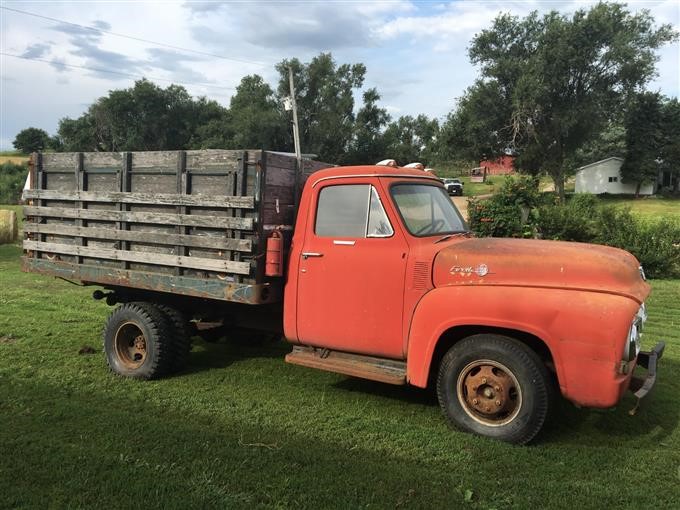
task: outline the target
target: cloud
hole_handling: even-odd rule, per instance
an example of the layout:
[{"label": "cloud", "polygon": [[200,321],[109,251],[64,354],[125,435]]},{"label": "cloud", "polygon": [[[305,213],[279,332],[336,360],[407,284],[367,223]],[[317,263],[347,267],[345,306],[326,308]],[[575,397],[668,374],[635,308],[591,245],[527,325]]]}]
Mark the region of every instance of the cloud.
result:
[{"label": "cloud", "polygon": [[50,45],[42,43],[35,43],[28,46],[21,56],[25,58],[40,58],[50,53]]},{"label": "cloud", "polygon": [[92,23],[95,27],[99,29],[108,31],[111,30],[111,26],[108,22],[101,20],[97,20]]},{"label": "cloud", "polygon": [[64,58],[60,57],[56,57],[52,59],[50,64],[52,68],[56,70],[57,72],[62,73],[66,72],[69,68],[65,66],[66,62]]},{"label": "cloud", "polygon": [[[196,24],[192,26],[192,34],[197,41],[213,46],[223,46],[232,40],[232,33],[237,32],[242,34],[240,39],[254,46],[268,48],[321,51],[375,46],[372,31],[387,20],[397,15],[413,11],[414,3],[404,1],[384,2],[270,2],[264,1],[242,3],[190,3],[184,4],[194,16]],[[217,31],[214,26],[220,26],[221,30]]]},{"label": "cloud", "polygon": [[[132,74],[139,73],[142,64],[139,60],[117,52],[103,49],[101,45],[103,34],[99,30],[65,23],[60,23],[51,29],[69,36],[69,43],[74,47],[69,50],[69,54],[85,59],[82,65],[93,69],[92,72],[95,76],[104,77],[109,80],[126,79],[122,76],[99,71],[113,71]],[[101,28],[105,26],[110,27],[108,23],[100,21],[95,23]],[[65,66],[54,65],[54,69],[66,70]]]},{"label": "cloud", "polygon": [[203,57],[182,53],[172,50],[160,48],[149,48],[146,51],[150,58],[147,66],[164,70],[172,73],[173,78],[179,81],[190,82],[201,82],[205,83],[214,81],[208,78],[203,74],[184,64],[186,62],[194,63],[207,61],[207,59]]}]

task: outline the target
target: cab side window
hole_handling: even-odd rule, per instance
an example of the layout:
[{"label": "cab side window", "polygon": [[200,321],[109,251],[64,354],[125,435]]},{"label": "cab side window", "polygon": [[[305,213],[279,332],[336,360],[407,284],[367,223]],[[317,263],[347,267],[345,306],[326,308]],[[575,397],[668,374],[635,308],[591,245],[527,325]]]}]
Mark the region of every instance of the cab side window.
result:
[{"label": "cab side window", "polygon": [[315,228],[315,235],[322,237],[349,237],[353,238],[376,237],[388,237],[393,235],[393,230],[378,196],[377,192],[373,186],[367,185],[347,185],[327,186],[320,191],[318,201]]}]

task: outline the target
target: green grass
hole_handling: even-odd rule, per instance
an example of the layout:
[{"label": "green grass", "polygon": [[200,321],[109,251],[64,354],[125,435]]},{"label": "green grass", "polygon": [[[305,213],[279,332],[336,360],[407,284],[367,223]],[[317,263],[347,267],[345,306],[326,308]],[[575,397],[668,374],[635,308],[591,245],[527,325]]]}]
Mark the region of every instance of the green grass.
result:
[{"label": "green grass", "polygon": [[499,191],[503,184],[507,176],[503,175],[499,175],[495,176],[488,176],[485,182],[481,183],[471,182],[469,176],[458,177],[464,184],[464,196],[474,197],[475,196],[493,194]]},{"label": "green grass", "polygon": [[[451,430],[444,423],[432,392],[405,387],[394,387],[284,364],[283,355],[290,349],[284,343],[258,346],[234,342],[207,344],[197,340],[186,372],[167,380],[144,382],[120,378],[108,372],[101,352],[100,331],[110,308],[90,298],[92,289],[19,271],[19,246],[0,246],[0,507],[9,508],[257,508],[266,507],[289,508],[677,508],[680,479],[680,379],[680,280],[652,282],[646,346],[661,338],[669,341],[656,390],[635,416],[628,416],[635,400],[629,394],[616,410],[595,412],[561,403],[554,419],[531,447],[517,447]],[[83,346],[95,347],[95,355],[79,355]]]},{"label": "green grass", "polygon": [[673,218],[680,220],[680,199],[653,197],[644,197],[636,199],[631,197],[607,197],[602,199],[604,203],[630,207],[632,213],[644,218],[654,219],[658,219],[662,217]]}]

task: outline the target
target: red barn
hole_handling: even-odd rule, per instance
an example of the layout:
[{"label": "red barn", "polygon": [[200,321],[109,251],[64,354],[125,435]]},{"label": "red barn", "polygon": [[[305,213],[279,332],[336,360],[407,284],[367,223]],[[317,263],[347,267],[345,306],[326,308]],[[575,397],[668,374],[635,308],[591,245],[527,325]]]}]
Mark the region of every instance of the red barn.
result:
[{"label": "red barn", "polygon": [[514,168],[513,164],[515,157],[510,155],[505,155],[493,160],[484,160],[480,161],[479,166],[482,170],[486,167],[486,175],[502,175],[514,173]]}]

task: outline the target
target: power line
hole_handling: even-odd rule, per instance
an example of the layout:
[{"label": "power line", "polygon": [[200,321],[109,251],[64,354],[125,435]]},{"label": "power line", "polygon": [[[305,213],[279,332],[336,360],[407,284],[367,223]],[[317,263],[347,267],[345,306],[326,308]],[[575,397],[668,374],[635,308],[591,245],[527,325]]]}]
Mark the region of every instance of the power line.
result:
[{"label": "power line", "polygon": [[266,63],[244,59],[230,57],[177,46],[138,37],[114,32],[101,29],[93,26],[83,25],[63,20],[25,11],[4,6],[0,6],[1,9],[18,13],[58,23],[62,23],[88,30],[137,41],[186,52],[242,63],[250,64],[263,67],[270,65]]},{"label": "power line", "polygon": [[46,63],[57,66],[69,68],[83,69],[98,72],[118,75],[133,78],[144,78],[155,81],[161,81],[190,86],[201,86],[224,89],[231,90],[235,90],[235,88],[207,83],[193,82],[183,82],[169,79],[135,75],[111,70],[78,65],[72,64],[68,64],[54,60],[50,60],[33,57],[28,57],[4,52],[0,52],[0,55],[27,60],[32,61]]}]

